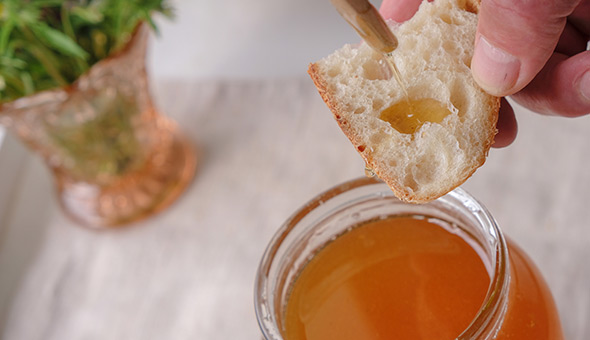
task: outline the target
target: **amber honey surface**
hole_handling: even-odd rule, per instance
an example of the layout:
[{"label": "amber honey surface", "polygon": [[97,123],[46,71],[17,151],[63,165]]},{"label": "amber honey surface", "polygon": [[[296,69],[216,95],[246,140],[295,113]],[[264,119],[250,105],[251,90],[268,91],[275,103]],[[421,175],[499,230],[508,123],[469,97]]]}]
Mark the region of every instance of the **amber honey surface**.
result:
[{"label": "amber honey surface", "polygon": [[402,100],[382,111],[379,118],[391,124],[391,126],[401,133],[408,134],[412,134],[422,126],[425,122],[437,123],[441,123],[445,117],[451,113],[447,107],[437,100],[430,98],[424,98],[422,99],[414,99]]},{"label": "amber honey surface", "polygon": [[407,217],[386,219],[368,223],[339,237],[318,253],[303,270],[294,285],[287,305],[284,336],[286,340],[371,339],[455,339],[472,321],[484,300],[490,281],[490,277],[479,255],[464,239],[427,220]]},{"label": "amber honey surface", "polygon": [[[366,223],[339,237],[324,248],[307,264],[295,282],[287,303],[283,335],[285,340],[321,340],[436,339],[455,339],[471,324],[483,302],[490,283],[490,276],[477,252],[460,236],[450,232],[437,223],[422,218],[398,217]],[[495,340],[519,339],[562,340],[563,336],[558,313],[550,291],[541,274],[529,257],[514,242],[509,241],[510,280],[504,318]]]}]

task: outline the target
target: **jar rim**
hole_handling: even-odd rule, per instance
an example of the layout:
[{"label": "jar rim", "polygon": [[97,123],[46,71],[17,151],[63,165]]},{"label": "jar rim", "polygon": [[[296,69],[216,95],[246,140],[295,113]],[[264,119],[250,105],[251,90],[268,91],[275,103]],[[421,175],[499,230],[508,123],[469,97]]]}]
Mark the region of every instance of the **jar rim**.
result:
[{"label": "jar rim", "polygon": [[[437,200],[452,199],[461,203],[484,228],[488,228],[493,233],[497,240],[494,252],[495,262],[492,269],[490,284],[482,305],[471,323],[455,340],[483,339],[493,339],[501,325],[507,306],[510,275],[507,244],[502,232],[487,208],[466,191],[461,188],[457,188]],[[269,274],[280,247],[289,235],[303,218],[328,201],[353,190],[368,186],[379,185],[383,187],[387,195],[394,195],[384,182],[376,178],[361,177],[341,183],[317,195],[293,213],[280,227],[269,242],[259,265],[255,280],[254,299],[256,316],[261,330],[265,338],[269,340],[282,340],[283,338],[270,303],[273,292],[269,290]]]}]

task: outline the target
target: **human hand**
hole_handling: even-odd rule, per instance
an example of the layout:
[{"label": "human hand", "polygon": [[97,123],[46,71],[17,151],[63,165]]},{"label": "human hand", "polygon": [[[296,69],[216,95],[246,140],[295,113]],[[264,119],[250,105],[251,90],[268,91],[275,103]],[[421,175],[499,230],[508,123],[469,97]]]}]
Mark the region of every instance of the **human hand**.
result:
[{"label": "human hand", "polygon": [[[488,92],[497,96],[511,96],[516,102],[538,113],[574,117],[590,114],[590,51],[586,50],[590,36],[590,0],[545,0],[533,1],[511,0],[481,0],[475,50],[471,66],[475,80]],[[499,131],[493,147],[501,147],[509,145],[515,139],[517,127],[513,109],[506,100],[502,99],[499,118],[497,126]],[[421,0],[384,0],[380,10],[383,16],[399,22],[409,19],[419,7]]]}]

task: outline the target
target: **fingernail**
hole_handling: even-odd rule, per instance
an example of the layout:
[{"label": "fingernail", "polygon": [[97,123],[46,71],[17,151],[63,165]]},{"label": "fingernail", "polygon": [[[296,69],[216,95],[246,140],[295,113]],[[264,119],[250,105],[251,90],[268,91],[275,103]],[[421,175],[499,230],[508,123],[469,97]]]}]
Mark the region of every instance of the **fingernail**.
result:
[{"label": "fingernail", "polygon": [[492,45],[482,36],[480,36],[475,48],[471,66],[473,75],[475,79],[482,88],[491,94],[499,96],[507,95],[517,81],[520,69],[520,62],[516,57],[501,49]]},{"label": "fingernail", "polygon": [[588,71],[587,71],[582,75],[578,84],[578,87],[581,94],[586,100],[590,102],[590,70]]}]

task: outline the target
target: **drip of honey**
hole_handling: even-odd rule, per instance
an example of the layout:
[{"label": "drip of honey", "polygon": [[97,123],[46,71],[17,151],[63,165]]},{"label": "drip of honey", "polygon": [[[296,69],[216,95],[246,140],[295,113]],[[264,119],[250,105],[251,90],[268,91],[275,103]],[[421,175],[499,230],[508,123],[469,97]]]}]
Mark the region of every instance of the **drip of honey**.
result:
[{"label": "drip of honey", "polygon": [[391,72],[392,72],[394,78],[402,90],[404,95],[404,99],[409,102],[409,95],[407,89],[402,80],[401,75],[394,61],[392,53],[386,53],[384,59],[387,63]]},{"label": "drip of honey", "polygon": [[490,281],[490,275],[478,253],[465,239],[433,221],[409,217],[393,217],[369,222],[346,233],[327,245],[308,263],[294,283],[287,303],[284,335],[284,340],[370,340],[403,339],[455,339],[470,323],[483,303]]},{"label": "drip of honey", "polygon": [[408,134],[414,134],[425,122],[437,123],[441,123],[445,117],[452,113],[447,107],[437,100],[430,98],[411,100],[407,98],[399,102],[382,111],[379,118],[391,124],[391,126],[401,133]]}]

